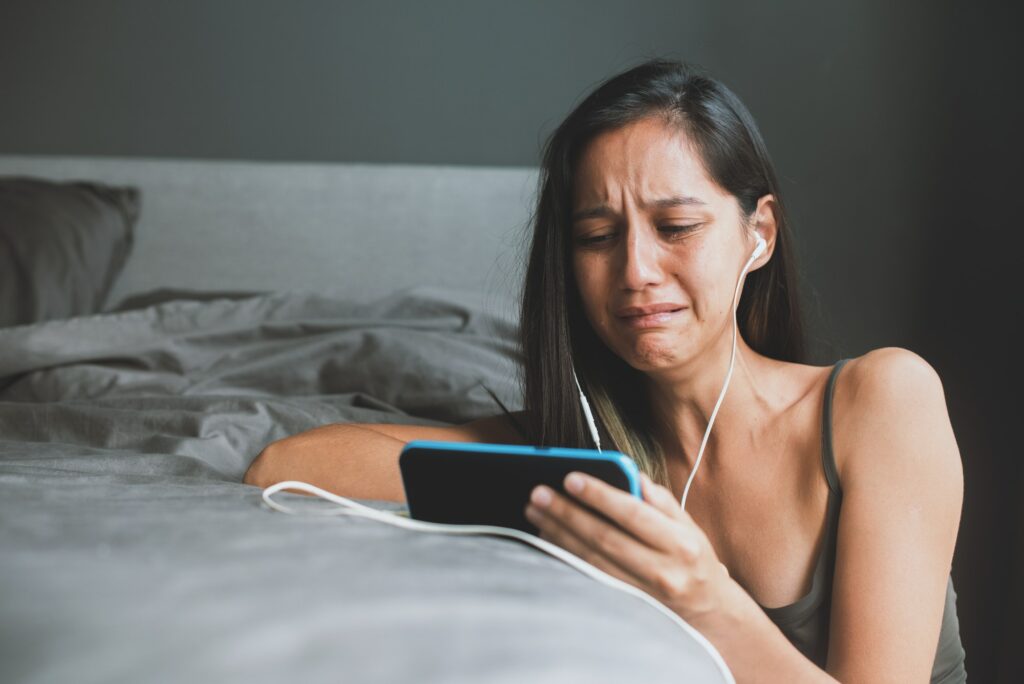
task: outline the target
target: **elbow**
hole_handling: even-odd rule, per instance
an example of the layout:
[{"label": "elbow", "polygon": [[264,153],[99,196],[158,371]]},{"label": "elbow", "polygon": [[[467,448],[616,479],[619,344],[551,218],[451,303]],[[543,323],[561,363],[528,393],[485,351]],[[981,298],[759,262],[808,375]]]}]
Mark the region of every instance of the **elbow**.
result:
[{"label": "elbow", "polygon": [[243,477],[243,483],[263,488],[269,486],[277,481],[274,476],[274,465],[280,461],[281,441],[277,441],[269,444],[253,459]]}]

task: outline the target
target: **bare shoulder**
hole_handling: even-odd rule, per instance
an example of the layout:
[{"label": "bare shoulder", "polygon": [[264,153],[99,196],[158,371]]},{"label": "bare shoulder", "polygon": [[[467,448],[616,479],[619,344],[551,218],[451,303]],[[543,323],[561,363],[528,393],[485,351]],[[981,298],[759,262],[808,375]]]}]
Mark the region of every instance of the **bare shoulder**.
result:
[{"label": "bare shoulder", "polygon": [[383,424],[359,424],[359,426],[405,442],[416,440],[426,440],[460,442],[474,442],[504,444],[526,444],[526,437],[523,431],[526,425],[524,412],[520,411],[477,419],[460,425],[434,427],[430,426]]},{"label": "bare shoulder", "polygon": [[833,429],[837,467],[844,484],[885,476],[910,478],[926,471],[954,481],[960,471],[960,457],[947,410],[944,389],[938,373],[924,358],[909,350],[896,347],[875,349],[852,360],[844,367],[836,381],[833,409]]},{"label": "bare shoulder", "polygon": [[934,410],[940,401],[945,414],[945,402],[944,391],[938,373],[924,358],[909,350],[897,347],[886,347],[870,351],[862,356],[851,359],[841,372],[835,388],[835,412],[837,420],[844,418],[859,420],[874,418],[879,419],[903,412],[908,402],[916,404],[924,403]]},{"label": "bare shoulder", "polygon": [[913,351],[898,347],[885,347],[870,351],[859,357],[851,359],[843,373],[847,383],[862,385],[866,383],[869,388],[880,389],[891,387],[909,386],[919,390],[942,392],[941,382],[937,372],[927,361]]}]

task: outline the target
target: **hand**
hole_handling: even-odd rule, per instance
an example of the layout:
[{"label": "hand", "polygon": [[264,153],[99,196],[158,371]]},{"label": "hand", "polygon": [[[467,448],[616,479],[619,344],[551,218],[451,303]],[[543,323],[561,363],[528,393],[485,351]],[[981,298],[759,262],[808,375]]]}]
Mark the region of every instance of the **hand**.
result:
[{"label": "hand", "polygon": [[689,622],[693,622],[722,608],[729,595],[730,578],[724,565],[720,563],[707,537],[680,505],[671,492],[641,474],[643,501],[598,479],[579,472],[572,472],[565,478],[564,487],[572,496],[566,497],[543,485],[535,488],[525,512],[527,519],[538,527],[541,537],[562,547],[612,576],[637,587],[656,598]]}]

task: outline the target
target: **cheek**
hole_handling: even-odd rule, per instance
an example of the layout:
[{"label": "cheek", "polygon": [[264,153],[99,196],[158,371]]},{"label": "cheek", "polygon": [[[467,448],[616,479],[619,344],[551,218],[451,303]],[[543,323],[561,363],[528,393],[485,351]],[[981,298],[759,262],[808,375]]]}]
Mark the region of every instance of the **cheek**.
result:
[{"label": "cheek", "polygon": [[716,315],[716,311],[722,307],[724,301],[727,305],[729,295],[725,290],[729,287],[722,277],[728,269],[721,263],[721,253],[712,246],[702,242],[684,255],[680,255],[674,277],[686,293],[696,319],[702,321],[712,318]]}]

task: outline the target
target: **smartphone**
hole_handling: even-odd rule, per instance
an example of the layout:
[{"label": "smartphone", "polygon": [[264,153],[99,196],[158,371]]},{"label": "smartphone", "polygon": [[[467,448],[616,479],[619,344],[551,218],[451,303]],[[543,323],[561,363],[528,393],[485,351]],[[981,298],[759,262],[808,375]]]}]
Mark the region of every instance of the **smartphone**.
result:
[{"label": "smartphone", "polygon": [[415,440],[406,444],[399,457],[401,475],[411,518],[424,521],[454,524],[480,524],[514,528],[536,535],[538,529],[526,519],[524,512],[534,487],[542,483],[562,493],[565,476],[574,470],[586,473],[641,499],[639,472],[634,460],[619,452],[582,449],[495,444]]}]

